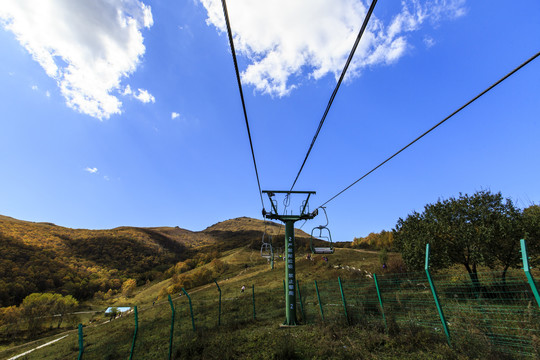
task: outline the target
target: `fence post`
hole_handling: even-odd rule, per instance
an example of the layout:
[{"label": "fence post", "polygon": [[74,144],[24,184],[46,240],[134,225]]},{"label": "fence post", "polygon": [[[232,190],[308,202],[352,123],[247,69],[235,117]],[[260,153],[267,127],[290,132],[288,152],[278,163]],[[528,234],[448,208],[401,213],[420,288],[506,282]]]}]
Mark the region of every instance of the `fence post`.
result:
[{"label": "fence post", "polygon": [[375,284],[379,302],[383,319],[385,326],[386,330],[388,331],[387,323],[386,321],[383,303],[382,298],[380,291],[378,282],[377,277],[375,273],[373,273],[374,282]]},{"label": "fence post", "polygon": [[79,351],[78,360],[81,360],[83,356],[84,349],[83,336],[83,328],[82,324],[78,324],[78,333]]},{"label": "fence post", "polygon": [[347,322],[350,326],[350,323],[347,311],[345,295],[343,289],[341,279],[342,278],[338,277],[338,281],[340,289],[343,305],[345,314],[347,321]]},{"label": "fence post", "polygon": [[252,284],[252,295],[253,311],[253,319],[256,319],[256,312],[255,301],[255,297],[254,284]]},{"label": "fence post", "polygon": [[521,245],[522,259],[523,265],[523,269],[525,273],[532,291],[539,307],[540,307],[540,296],[533,277],[531,273],[530,274],[530,269],[528,256],[525,239],[521,239],[520,241]]},{"label": "fence post", "polygon": [[304,311],[303,303],[300,288],[299,282],[298,280],[296,281],[297,285],[297,290],[299,298],[300,303],[300,307],[303,321],[305,322],[303,323],[307,323]]},{"label": "fence post", "polygon": [[175,315],[175,310],[170,294],[168,295],[168,299],[171,309],[172,313],[171,322],[170,338],[169,349],[169,360],[171,360],[172,356],[173,338],[174,329]]},{"label": "fence post", "polygon": [[129,360],[132,360],[133,356],[134,349],[136,341],[136,339],[138,331],[138,313],[137,306],[134,306],[134,307],[135,327],[132,344],[130,352],[130,355]]},{"label": "fence post", "polygon": [[194,332],[196,331],[192,306],[192,302],[190,297],[189,295],[183,287],[182,290],[187,297],[188,297],[190,310],[192,323],[192,327]]},{"label": "fence post", "polygon": [[323,307],[321,301],[319,292],[318,287],[317,281],[315,280],[314,282],[317,296],[320,310],[322,320],[324,323],[324,316]]},{"label": "fence post", "polygon": [[450,335],[444,315],[443,310],[440,304],[439,299],[437,295],[436,289],[431,277],[429,270],[429,264],[430,248],[428,243],[426,247],[425,270],[427,277],[434,299],[440,318],[442,325],[446,335],[448,344],[451,346]]},{"label": "fence post", "polygon": [[214,281],[216,285],[219,292],[219,297],[218,314],[218,326],[222,325],[221,324],[221,290],[215,278]]}]

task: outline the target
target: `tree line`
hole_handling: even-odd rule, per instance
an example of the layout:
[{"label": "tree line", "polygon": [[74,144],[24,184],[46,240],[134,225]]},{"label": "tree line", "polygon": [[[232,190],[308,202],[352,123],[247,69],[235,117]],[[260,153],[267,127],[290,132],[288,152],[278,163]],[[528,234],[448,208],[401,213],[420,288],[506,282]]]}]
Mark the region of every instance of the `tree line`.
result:
[{"label": "tree line", "polygon": [[404,219],[400,218],[393,232],[395,247],[402,255],[405,262],[411,270],[420,270],[424,268],[426,243],[430,244],[431,250],[430,267],[435,270],[447,268],[457,264],[463,265],[473,283],[478,284],[478,269],[482,266],[499,271],[504,283],[508,269],[521,267],[520,239],[526,239],[533,265],[540,264],[540,206],[532,205],[524,209],[518,208],[511,199],[503,197],[500,192],[495,193],[483,190],[472,195],[464,194],[446,199],[440,199],[432,204],[427,204],[422,212],[413,212]]}]

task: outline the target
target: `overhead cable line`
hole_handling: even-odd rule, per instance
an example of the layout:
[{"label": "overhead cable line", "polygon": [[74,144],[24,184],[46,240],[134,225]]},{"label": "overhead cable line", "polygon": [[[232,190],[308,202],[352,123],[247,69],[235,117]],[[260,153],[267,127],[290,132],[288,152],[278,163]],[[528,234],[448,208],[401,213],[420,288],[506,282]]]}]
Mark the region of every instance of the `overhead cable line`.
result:
[{"label": "overhead cable line", "polygon": [[353,57],[356,49],[360,41],[374,9],[377,2],[377,0],[373,0],[367,13],[361,28],[343,69],[341,75],[331,96],[324,113],[313,138],[299,171],[290,189],[292,191],[304,167],[316,140],[325,120],[336,95],[341,84],[345,76],[346,72]]},{"label": "overhead cable line", "polygon": [[230,24],[225,0],[222,0],[223,11],[226,23],[229,41],[230,45],[238,84],[246,126],[250,145],[253,162],[256,175],[260,198],[263,209],[264,209],[264,203],[262,193],[256,161],[253,146],[250,130],[246,108],[245,103],[239,71],[237,62],[235,50],[231,28]]},{"label": "overhead cable line", "polygon": [[506,75],[490,86],[465,104],[459,108],[425,132],[395,153],[348,186],[332,197],[317,208],[321,208],[353,186],[357,183],[362,180],[412,145],[429,133],[438,127],[475,101],[498,85],[535,59],[540,56],[540,52],[538,52]]}]

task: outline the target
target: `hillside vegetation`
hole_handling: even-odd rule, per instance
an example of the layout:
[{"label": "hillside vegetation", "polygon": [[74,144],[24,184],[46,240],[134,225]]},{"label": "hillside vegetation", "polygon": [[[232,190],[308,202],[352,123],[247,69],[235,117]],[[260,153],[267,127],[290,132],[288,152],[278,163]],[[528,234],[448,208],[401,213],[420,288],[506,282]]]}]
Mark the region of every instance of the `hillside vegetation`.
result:
[{"label": "hillside vegetation", "polygon": [[[222,309],[221,326],[217,326],[217,288],[213,282],[188,290],[193,303],[197,332],[192,330],[187,298],[176,293],[171,294],[176,311],[176,317],[173,347],[173,359],[231,359],[235,358],[286,359],[301,359],[305,358],[330,359],[355,358],[369,354],[372,348],[378,348],[382,355],[390,355],[407,342],[411,335],[407,334],[404,338],[392,340],[381,330],[368,330],[357,326],[349,327],[341,321],[329,323],[323,326],[303,326],[296,329],[279,329],[284,317],[283,286],[284,261],[276,261],[274,271],[256,249],[250,249],[249,244],[240,248],[224,251],[218,259],[229,266],[217,279],[222,291]],[[174,283],[172,278],[137,288],[133,298],[115,297],[108,303],[120,306],[139,306],[139,329],[133,358],[142,359],[167,358],[170,332],[170,308],[166,297],[159,298],[160,291]],[[297,276],[300,284],[312,285],[314,279],[336,283],[338,276],[344,279],[359,279],[381,268],[377,254],[350,249],[337,249],[328,262],[323,261],[322,256],[317,256],[312,260],[307,259],[301,248],[297,255]],[[105,323],[109,318],[100,313],[89,319],[83,319],[85,348],[84,359],[128,359],[133,335],[133,314]],[[68,333],[68,337],[58,342],[28,354],[26,359],[65,359],[77,357],[77,332]],[[8,358],[45,342],[62,337],[58,335],[27,346],[0,352],[0,359]],[[410,359],[414,354],[427,359],[428,340],[415,339],[421,345],[417,350],[407,344]],[[208,263],[184,272],[190,276],[212,265]],[[252,284],[256,294],[256,320],[252,314]],[[310,306],[309,319],[314,319],[318,316],[315,308]],[[388,340],[394,344],[386,350],[379,347]],[[440,341],[435,345],[437,349],[444,348],[444,343]],[[247,286],[247,291],[241,294],[242,285]],[[394,258],[399,258],[398,254],[389,254]],[[306,291],[305,296],[314,296]],[[361,344],[367,340],[368,346]]]},{"label": "hillside vegetation", "polygon": [[[260,242],[265,226],[263,221],[244,217],[215,224],[200,232],[195,232],[175,227],[160,227],[150,228],[122,227],[106,230],[71,229],[48,223],[36,223],[23,221],[0,215],[0,307],[19,305],[28,294],[39,292],[53,292],[73,296],[79,301],[89,299],[97,295],[101,297],[109,297],[117,293],[127,279],[135,279],[138,286],[150,281],[163,278],[165,271],[184,260],[199,258],[200,265],[211,261],[224,251],[244,246],[260,247]],[[267,227],[269,232],[283,236],[282,226],[268,222]],[[304,247],[308,247],[308,235],[299,231],[299,244]],[[282,246],[283,239],[276,239],[276,246]]]}]

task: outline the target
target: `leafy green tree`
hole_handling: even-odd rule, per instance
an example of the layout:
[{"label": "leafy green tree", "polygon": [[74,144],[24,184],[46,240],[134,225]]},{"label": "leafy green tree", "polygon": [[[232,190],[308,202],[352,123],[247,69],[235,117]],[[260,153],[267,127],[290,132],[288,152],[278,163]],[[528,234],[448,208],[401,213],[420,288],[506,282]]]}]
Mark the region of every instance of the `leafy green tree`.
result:
[{"label": "leafy green tree", "polygon": [[59,294],[54,294],[55,299],[53,310],[55,316],[59,316],[59,320],[56,328],[60,328],[61,324],[65,317],[75,310],[78,305],[78,301],[70,295],[64,296]]},{"label": "leafy green tree", "polygon": [[65,316],[74,310],[78,306],[78,302],[71,295],[63,296],[61,294],[47,293],[34,293],[27,296],[23,301],[21,305],[21,312],[28,325],[29,330],[31,334],[35,334],[41,330],[45,321],[49,320],[54,316],[58,316],[59,319],[57,327],[59,328]]},{"label": "leafy green tree", "polygon": [[525,229],[526,233],[525,238],[527,241],[528,250],[531,256],[530,262],[532,266],[540,266],[540,205],[531,205],[523,210],[523,225]]},{"label": "leafy green tree", "polygon": [[422,213],[414,212],[405,219],[400,218],[394,230],[395,245],[402,254],[404,260],[410,268],[419,270],[424,266],[425,246],[429,242],[432,250],[430,262],[431,267],[435,269],[445,268],[455,264],[462,264],[466,269],[473,283],[478,286],[478,279],[477,270],[479,265],[485,265],[494,268],[499,266],[503,268],[503,279],[509,267],[519,267],[519,240],[524,234],[524,228],[522,218],[522,212],[516,208],[510,199],[504,199],[501,193],[492,193],[488,191],[480,191],[472,195],[461,195],[457,198],[453,198],[426,205]]},{"label": "leafy green tree", "polygon": [[112,307],[109,313],[109,320],[111,321],[117,317],[120,313],[120,312],[117,307]]}]

